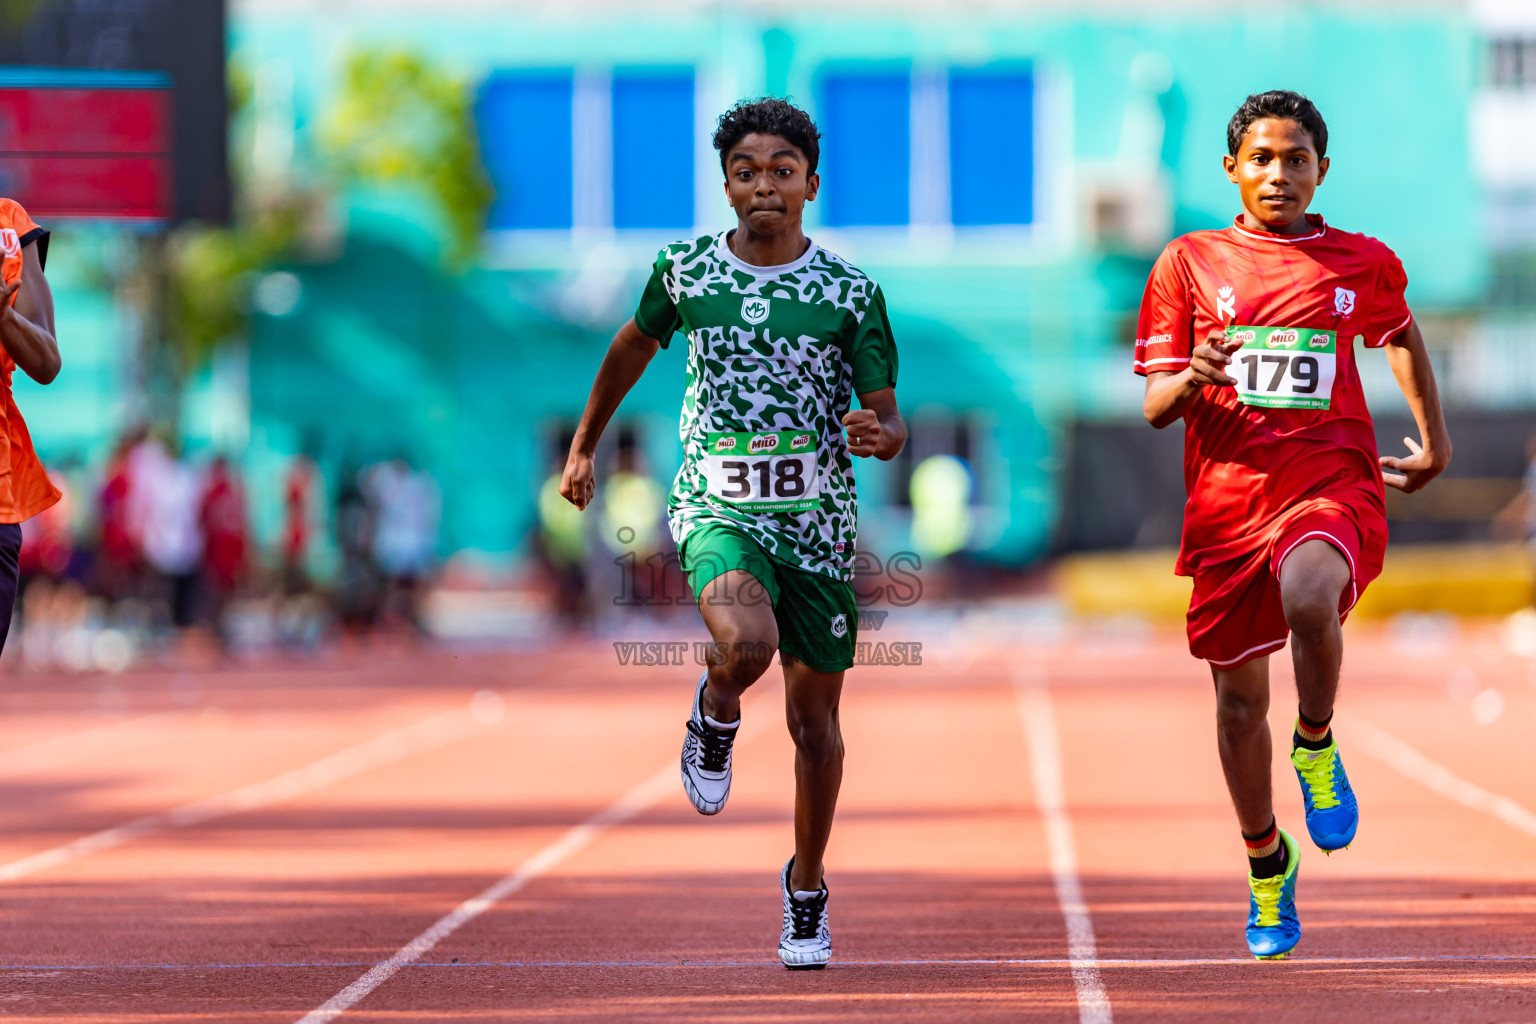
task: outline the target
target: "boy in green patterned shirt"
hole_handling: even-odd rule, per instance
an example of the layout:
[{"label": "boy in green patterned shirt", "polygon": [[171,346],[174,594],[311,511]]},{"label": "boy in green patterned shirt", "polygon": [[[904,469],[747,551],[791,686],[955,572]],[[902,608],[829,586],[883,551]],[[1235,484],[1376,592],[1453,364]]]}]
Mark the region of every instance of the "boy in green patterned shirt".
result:
[{"label": "boy in green patterned shirt", "polygon": [[[670,527],[717,654],[699,680],[686,730],[681,765],[685,792],[701,814],[718,814],[730,793],[732,744],[740,723],[740,697],[765,671],[778,649],[785,678],[788,719],[796,747],[795,853],[781,871],[781,961],[791,969],[818,969],[831,958],[822,864],[843,771],[838,706],[844,671],[853,665],[858,615],[850,583],[856,536],[856,501],[851,456],[893,459],[907,436],[895,402],[896,352],[880,289],[866,275],[812,243],[802,232],[803,205],[817,196],[818,130],[807,114],[781,99],[742,102],[722,116],[714,135],[737,228],[662,249],[634,317],[619,330],[597,374],[564,471],[561,494],[583,509],[594,492],[593,456],[601,431],[656,352],[680,330],[688,339],[687,382],[680,431],[685,457],[669,498]],[[855,393],[862,408],[849,410]]]}]

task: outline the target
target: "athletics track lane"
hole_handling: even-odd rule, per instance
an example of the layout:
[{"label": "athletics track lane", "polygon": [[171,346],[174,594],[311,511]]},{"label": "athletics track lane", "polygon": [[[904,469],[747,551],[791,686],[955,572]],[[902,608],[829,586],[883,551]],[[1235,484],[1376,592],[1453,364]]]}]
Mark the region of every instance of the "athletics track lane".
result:
[{"label": "athletics track lane", "polygon": [[[788,851],[790,755],[776,681],[750,710],[731,806],[716,820],[699,819],[676,792],[626,826],[602,835],[382,985],[340,1020],[819,1020],[1078,1019],[1064,930],[1051,883],[1011,681],[1020,662],[1046,675],[1060,724],[1066,795],[1108,993],[1118,1020],[1221,1020],[1258,1011],[1276,1019],[1526,1020],[1536,1018],[1529,985],[1536,959],[1388,961],[1383,957],[1536,956],[1536,839],[1445,799],[1373,758],[1344,749],[1367,811],[1360,843],[1334,859],[1303,853],[1303,943],[1294,962],[1261,965],[1241,959],[1242,863],[1209,734],[1210,684],[1172,641],[980,656],[963,668],[867,669],[852,675],[844,711],[850,763],[830,860],[837,968],[795,975],[772,965],[778,910],[773,878]],[[385,669],[369,664],[304,675],[228,672],[206,678],[199,708],[169,701],[164,677],[120,677],[129,714],[169,714],[171,736],[148,761],[111,747],[4,788],[7,856],[23,855],[78,830],[279,773],[390,727],[464,704],[477,686],[504,692],[503,720],[461,740],[272,807],[142,839],[4,886],[0,962],[33,967],[0,972],[0,1009],[19,1020],[297,1020],[448,911],[672,759],[688,694],[675,669],[622,669],[590,652],[536,659],[426,657]],[[1536,781],[1522,744],[1536,713],[1524,664],[1465,639],[1447,651],[1395,653],[1384,637],[1352,631],[1345,706],[1474,782],[1536,808]],[[68,732],[62,709],[84,716],[93,683],[11,677],[11,713]],[[1500,720],[1477,726],[1445,680],[1470,664],[1506,694]],[[1301,826],[1294,780],[1276,770],[1281,824]],[[1289,727],[1287,682],[1277,677],[1274,725]],[[1171,957],[1233,962],[1156,964]],[[575,749],[578,768],[554,770]]]}]

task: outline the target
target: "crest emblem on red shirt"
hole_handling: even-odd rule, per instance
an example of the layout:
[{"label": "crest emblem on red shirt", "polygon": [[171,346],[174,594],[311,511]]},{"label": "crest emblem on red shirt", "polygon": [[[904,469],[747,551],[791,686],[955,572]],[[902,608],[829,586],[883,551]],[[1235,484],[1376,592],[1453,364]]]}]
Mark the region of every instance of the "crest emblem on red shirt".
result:
[{"label": "crest emblem on red shirt", "polygon": [[1229,316],[1235,318],[1235,293],[1232,285],[1223,285],[1217,291],[1217,317]]},{"label": "crest emblem on red shirt", "polygon": [[1355,291],[1341,287],[1335,287],[1335,311],[1341,315],[1349,315],[1354,311],[1356,303],[1356,295]]},{"label": "crest emblem on red shirt", "polygon": [[0,251],[7,257],[13,257],[19,254],[21,250],[20,239],[16,229],[0,229]]}]

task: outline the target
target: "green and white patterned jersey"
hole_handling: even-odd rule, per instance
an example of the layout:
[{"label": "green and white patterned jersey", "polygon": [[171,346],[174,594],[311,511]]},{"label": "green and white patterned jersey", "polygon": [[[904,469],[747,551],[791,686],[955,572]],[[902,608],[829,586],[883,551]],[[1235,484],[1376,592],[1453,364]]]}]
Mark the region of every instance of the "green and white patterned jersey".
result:
[{"label": "green and white patterned jersey", "polygon": [[861,272],[814,244],[792,264],[756,268],[732,254],[723,233],[667,246],[659,254],[634,318],[639,331],[667,345],[674,331],[683,331],[688,340],[687,387],[679,429],[685,457],[669,497],[670,529],[680,548],[691,530],[706,522],[738,527],[763,546],[771,557],[791,567],[844,580],[850,579],[856,534],[856,494],[851,459],[841,423],[854,395],[895,386],[897,357],[881,291]]}]

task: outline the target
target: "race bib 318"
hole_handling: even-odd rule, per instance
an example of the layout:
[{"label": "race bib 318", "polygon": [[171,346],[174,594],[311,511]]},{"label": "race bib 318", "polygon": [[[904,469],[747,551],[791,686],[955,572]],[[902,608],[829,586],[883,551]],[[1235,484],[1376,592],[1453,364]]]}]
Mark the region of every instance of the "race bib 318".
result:
[{"label": "race bib 318", "polygon": [[747,511],[756,512],[804,511],[816,508],[820,502],[820,484],[815,434],[807,429],[750,433],[706,433],[703,466],[709,495],[714,499]]}]

